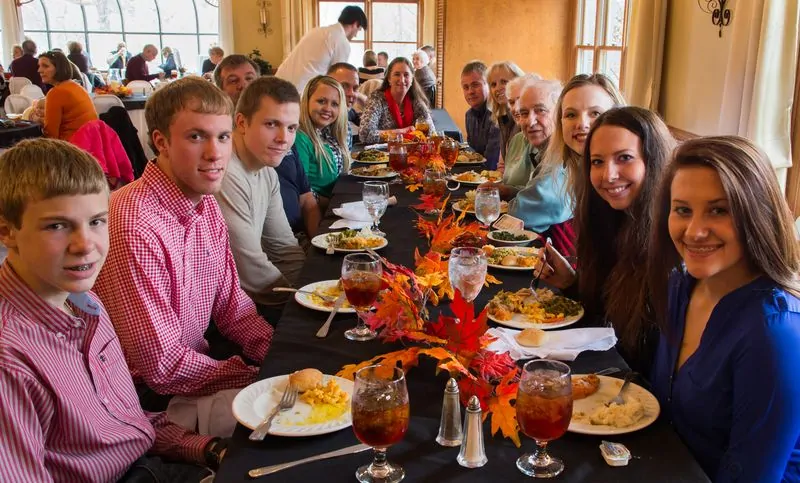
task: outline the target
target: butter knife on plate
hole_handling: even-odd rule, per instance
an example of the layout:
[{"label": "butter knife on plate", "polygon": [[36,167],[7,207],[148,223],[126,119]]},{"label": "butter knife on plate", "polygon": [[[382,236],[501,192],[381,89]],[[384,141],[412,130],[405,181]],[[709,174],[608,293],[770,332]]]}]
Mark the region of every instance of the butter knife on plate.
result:
[{"label": "butter knife on plate", "polygon": [[328,318],[324,324],[320,328],[316,334],[316,337],[325,338],[328,334],[332,320],[341,308],[344,303],[346,299],[346,295],[342,292],[336,300],[335,304]]},{"label": "butter knife on plate", "polygon": [[363,444],[359,444],[345,448],[317,455],[290,462],[273,465],[250,470],[247,474],[252,478],[256,478],[275,473],[279,471],[303,464],[315,461],[332,458],[345,455],[358,453],[371,448],[370,446]]}]

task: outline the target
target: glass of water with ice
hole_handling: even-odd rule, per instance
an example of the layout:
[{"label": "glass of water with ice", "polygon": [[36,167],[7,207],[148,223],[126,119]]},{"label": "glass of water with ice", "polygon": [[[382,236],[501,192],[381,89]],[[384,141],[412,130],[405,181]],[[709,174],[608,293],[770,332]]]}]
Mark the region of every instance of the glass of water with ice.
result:
[{"label": "glass of water with ice", "polygon": [[449,278],[452,286],[460,291],[463,297],[467,302],[471,302],[476,298],[483,286],[485,281],[487,270],[487,260],[482,248],[464,247],[452,248],[449,260]]},{"label": "glass of water with ice", "polygon": [[372,233],[379,236],[387,236],[384,232],[380,231],[378,227],[379,221],[387,209],[389,196],[389,187],[387,182],[381,181],[367,181],[363,184],[362,197],[363,202],[369,214],[373,220],[373,224],[371,228]]},{"label": "glass of water with ice", "polygon": [[488,227],[499,218],[501,209],[501,202],[498,188],[493,186],[482,186],[477,188],[474,204],[475,204],[475,214],[479,221]]}]

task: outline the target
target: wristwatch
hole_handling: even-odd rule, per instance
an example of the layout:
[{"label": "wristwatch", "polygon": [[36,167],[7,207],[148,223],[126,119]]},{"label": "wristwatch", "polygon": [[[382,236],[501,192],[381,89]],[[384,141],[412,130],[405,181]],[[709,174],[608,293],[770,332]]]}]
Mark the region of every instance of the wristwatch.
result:
[{"label": "wristwatch", "polygon": [[205,451],[205,459],[207,466],[214,470],[218,469],[222,459],[224,456],[228,446],[229,440],[220,438],[215,438],[207,444]]}]

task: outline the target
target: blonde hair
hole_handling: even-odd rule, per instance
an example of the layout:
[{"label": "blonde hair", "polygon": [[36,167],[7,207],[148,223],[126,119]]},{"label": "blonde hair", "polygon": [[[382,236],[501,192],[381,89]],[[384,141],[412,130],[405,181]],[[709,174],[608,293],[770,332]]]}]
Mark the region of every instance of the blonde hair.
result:
[{"label": "blonde hair", "polygon": [[145,105],[145,117],[148,130],[148,141],[155,154],[159,154],[152,141],[154,131],[159,131],[169,139],[169,128],[174,118],[180,111],[187,110],[202,114],[231,115],[231,124],[234,107],[230,98],[222,91],[201,77],[189,76],[175,81],[156,91],[150,96]]},{"label": "blonde hair", "polygon": [[490,85],[490,95],[492,110],[492,119],[495,124],[499,126],[499,119],[501,116],[509,114],[507,103],[501,103],[496,99],[494,97],[494,92],[491,88],[491,80],[492,76],[503,71],[507,72],[513,78],[510,80],[524,76],[525,74],[523,70],[513,62],[509,61],[503,61],[492,64],[488,69],[486,74],[486,78]]},{"label": "blonde hair", "polygon": [[337,90],[340,100],[339,115],[332,125],[332,130],[342,152],[342,168],[344,172],[349,171],[350,162],[351,160],[347,140],[348,131],[347,126],[348,118],[344,92],[341,85],[333,77],[319,75],[313,78],[306,86],[301,99],[300,128],[310,139],[314,147],[315,156],[321,167],[323,160],[335,168],[335,160],[325,149],[324,143],[309,115],[309,106],[311,97],[319,85],[326,85]]},{"label": "blonde hair", "polygon": [[109,192],[108,182],[97,160],[87,152],[65,141],[43,138],[22,140],[13,147],[0,155],[0,216],[16,228],[20,228],[24,212],[28,203],[60,196],[97,194]]}]

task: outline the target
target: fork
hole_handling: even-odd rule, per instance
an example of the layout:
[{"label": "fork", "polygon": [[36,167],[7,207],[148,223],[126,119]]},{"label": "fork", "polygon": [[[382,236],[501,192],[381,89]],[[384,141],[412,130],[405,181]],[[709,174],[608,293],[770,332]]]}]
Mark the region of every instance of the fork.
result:
[{"label": "fork", "polygon": [[288,383],[278,404],[254,431],[250,434],[249,439],[252,441],[261,441],[265,438],[271,426],[273,420],[278,413],[292,408],[295,404],[298,392],[294,385]]},{"label": "fork", "polygon": [[624,398],[622,397],[624,392],[628,387],[633,379],[639,374],[635,372],[630,372],[625,376],[623,384],[620,389],[618,393],[615,397],[605,404],[605,406],[609,406],[612,404],[623,405],[625,402]]},{"label": "fork", "polygon": [[540,267],[538,273],[534,279],[530,282],[531,297],[538,302],[539,298],[536,292],[539,287],[540,278],[545,268],[546,262],[546,251],[548,247],[551,243],[551,239],[548,237],[546,240],[545,244],[542,248],[539,253],[539,263]]}]

